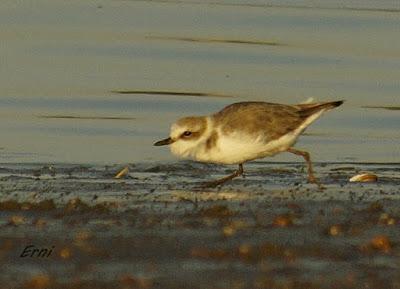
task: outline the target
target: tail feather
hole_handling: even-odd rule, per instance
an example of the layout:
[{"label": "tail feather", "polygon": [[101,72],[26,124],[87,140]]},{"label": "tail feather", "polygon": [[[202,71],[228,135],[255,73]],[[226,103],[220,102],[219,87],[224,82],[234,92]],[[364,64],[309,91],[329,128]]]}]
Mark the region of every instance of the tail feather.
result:
[{"label": "tail feather", "polygon": [[344,101],[335,101],[331,102],[318,103],[302,104],[295,105],[299,110],[300,115],[303,117],[307,117],[312,115],[322,110],[322,109],[329,110],[337,107],[343,104]]}]

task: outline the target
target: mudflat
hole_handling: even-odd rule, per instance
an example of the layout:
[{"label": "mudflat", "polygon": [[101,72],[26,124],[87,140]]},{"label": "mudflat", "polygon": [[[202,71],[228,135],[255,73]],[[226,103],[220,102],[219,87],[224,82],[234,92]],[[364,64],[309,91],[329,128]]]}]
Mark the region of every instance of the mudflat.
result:
[{"label": "mudflat", "polygon": [[[5,288],[362,288],[400,288],[399,266],[400,212],[398,164],[316,163],[317,175],[325,186],[323,190],[305,182],[304,164],[255,162],[247,165],[245,178],[239,178],[220,188],[208,190],[197,189],[202,182],[228,173],[233,168],[199,164],[193,162],[155,163],[131,163],[128,171],[120,180],[113,177],[123,168],[119,165],[87,165],[3,164],[0,168],[0,257],[1,269],[0,280]],[[376,183],[350,183],[348,178],[361,172],[371,172],[379,177]]]}]

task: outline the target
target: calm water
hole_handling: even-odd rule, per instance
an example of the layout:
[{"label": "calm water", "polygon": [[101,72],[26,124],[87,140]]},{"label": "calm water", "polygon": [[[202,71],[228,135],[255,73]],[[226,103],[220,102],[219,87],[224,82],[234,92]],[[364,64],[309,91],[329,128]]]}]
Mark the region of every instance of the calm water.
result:
[{"label": "calm water", "polygon": [[[247,100],[261,100],[286,103],[302,102],[310,97],[319,100],[346,99],[346,105],[326,115],[311,127],[297,146],[309,149],[316,161],[400,162],[400,110],[367,109],[362,106],[400,106],[400,3],[396,1],[346,1],[346,5],[336,1],[216,1],[210,3],[195,1],[37,1],[33,4],[29,2],[3,0],[0,4],[1,63],[0,68],[0,162],[65,162],[84,163],[127,162],[174,159],[165,148],[152,147],[154,141],[167,135],[170,123],[179,116],[194,114],[205,114],[215,111],[232,102]],[[166,91],[215,93],[233,96],[228,98],[139,94],[133,95],[112,93],[119,90]],[[298,159],[283,155],[272,159],[275,161]],[[95,118],[91,119],[58,118],[61,116]],[[108,118],[120,117],[125,119],[98,119],[103,117]]]}]

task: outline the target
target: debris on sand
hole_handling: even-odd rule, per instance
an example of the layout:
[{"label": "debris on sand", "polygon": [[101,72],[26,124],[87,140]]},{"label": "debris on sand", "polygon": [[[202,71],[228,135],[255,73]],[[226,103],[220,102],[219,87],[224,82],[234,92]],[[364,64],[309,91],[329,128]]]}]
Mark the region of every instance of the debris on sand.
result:
[{"label": "debris on sand", "polygon": [[8,211],[23,210],[30,211],[28,210],[41,211],[47,211],[52,210],[56,208],[54,201],[51,199],[47,199],[37,203],[27,202],[19,202],[15,200],[8,200],[1,202],[0,203],[0,210],[3,211]]},{"label": "debris on sand", "polygon": [[375,182],[379,179],[378,178],[375,174],[367,173],[364,173],[356,175],[349,179],[350,182]]},{"label": "debris on sand", "polygon": [[45,274],[39,274],[34,276],[30,279],[30,280],[26,282],[24,287],[26,288],[35,289],[49,288],[49,287],[51,284],[51,280],[49,276]]},{"label": "debris on sand", "polygon": [[217,219],[231,217],[235,215],[236,214],[225,205],[215,205],[201,210],[200,212],[201,216],[209,218],[212,218]]},{"label": "debris on sand", "polygon": [[289,214],[286,214],[282,215],[276,216],[274,220],[273,221],[273,226],[278,227],[287,227],[293,225],[293,216]]},{"label": "debris on sand", "polygon": [[388,254],[392,252],[392,243],[388,236],[381,234],[383,235],[377,235],[372,238],[371,238],[369,242],[361,246],[361,252],[362,252],[369,255],[373,254],[377,252]]},{"label": "debris on sand", "polygon": [[125,167],[120,171],[116,174],[114,178],[116,179],[120,179],[126,176],[129,172],[129,167],[127,166]]}]

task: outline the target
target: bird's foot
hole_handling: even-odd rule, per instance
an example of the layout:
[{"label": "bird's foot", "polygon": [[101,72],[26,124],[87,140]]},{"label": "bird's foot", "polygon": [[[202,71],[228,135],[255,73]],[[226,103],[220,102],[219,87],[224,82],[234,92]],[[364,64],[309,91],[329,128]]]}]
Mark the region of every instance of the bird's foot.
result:
[{"label": "bird's foot", "polygon": [[308,180],[309,183],[315,184],[319,184],[319,182],[317,178],[313,175],[309,175]]},{"label": "bird's foot", "polygon": [[200,187],[204,188],[214,188],[227,182],[241,175],[243,175],[243,168],[241,164],[239,165],[239,169],[232,174],[217,180],[206,182]]},{"label": "bird's foot", "polygon": [[233,178],[237,176],[234,174],[235,175],[230,175],[226,177],[219,179],[218,179],[211,181],[206,182],[201,185],[202,188],[214,188],[223,184],[233,179]]},{"label": "bird's foot", "polygon": [[221,180],[213,180],[215,181],[210,181],[202,183],[202,184],[198,187],[203,189],[208,188],[213,188],[217,187],[222,184],[226,182],[224,181],[225,182],[221,182]]},{"label": "bird's foot", "polygon": [[311,184],[313,184],[317,185],[319,190],[321,190],[321,191],[326,189],[314,175],[310,175],[308,178],[308,182]]}]

